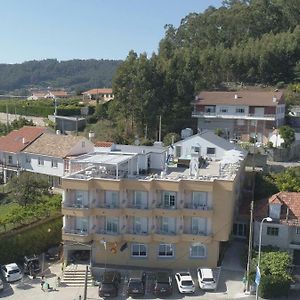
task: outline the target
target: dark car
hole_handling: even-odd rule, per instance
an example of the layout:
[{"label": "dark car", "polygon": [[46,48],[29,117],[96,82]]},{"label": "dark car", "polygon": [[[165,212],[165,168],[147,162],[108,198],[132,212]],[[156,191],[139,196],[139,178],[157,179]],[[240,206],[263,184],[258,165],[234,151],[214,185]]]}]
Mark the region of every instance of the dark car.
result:
[{"label": "dark car", "polygon": [[172,293],[172,280],[170,274],[167,272],[159,272],[155,273],[155,278],[154,283],[153,292],[155,296],[160,297],[170,296]]},{"label": "dark car", "polygon": [[35,255],[30,257],[29,256],[25,256],[24,259],[24,274],[35,275],[40,271],[40,267],[39,258]]},{"label": "dark car", "polygon": [[127,290],[127,297],[132,296],[130,297],[143,296],[145,295],[146,275],[145,272],[141,271],[135,271],[131,273],[128,283]]},{"label": "dark car", "polygon": [[103,279],[100,284],[99,287],[99,296],[102,297],[116,297],[118,294],[118,287],[121,281],[121,276],[120,272],[114,271],[105,271],[103,275]]}]

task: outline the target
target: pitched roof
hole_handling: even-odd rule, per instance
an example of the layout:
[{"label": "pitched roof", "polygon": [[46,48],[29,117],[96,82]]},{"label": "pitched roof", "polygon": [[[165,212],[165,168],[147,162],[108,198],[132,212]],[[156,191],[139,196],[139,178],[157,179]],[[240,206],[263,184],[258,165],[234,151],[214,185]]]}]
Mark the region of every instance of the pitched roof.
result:
[{"label": "pitched roof", "polygon": [[281,208],[280,223],[285,223],[291,225],[300,222],[300,193],[296,192],[279,192],[279,193],[272,195],[269,199],[265,199],[261,201],[256,205],[255,214],[255,219],[261,219],[269,215],[269,204],[281,204]]},{"label": "pitched roof", "polygon": [[105,94],[112,94],[112,92],[113,92],[111,88],[94,88],[96,89],[92,89],[84,92],[81,94],[88,94],[92,95]]},{"label": "pitched roof", "polygon": [[87,140],[85,138],[80,136],[62,135],[50,134],[46,133],[43,135],[28,147],[24,152],[37,154],[54,157],[63,158],[69,155],[70,151],[78,142]]},{"label": "pitched roof", "polygon": [[242,90],[240,91],[204,91],[199,94],[196,98],[194,104],[203,105],[236,105],[259,106],[276,106],[279,104],[284,104],[283,93],[282,91],[276,91],[254,90]]},{"label": "pitched roof", "polygon": [[46,131],[45,127],[24,126],[18,130],[15,130],[4,136],[0,138],[0,151],[5,152],[10,152],[15,153],[19,152],[23,150],[27,147],[35,140],[39,137]]}]

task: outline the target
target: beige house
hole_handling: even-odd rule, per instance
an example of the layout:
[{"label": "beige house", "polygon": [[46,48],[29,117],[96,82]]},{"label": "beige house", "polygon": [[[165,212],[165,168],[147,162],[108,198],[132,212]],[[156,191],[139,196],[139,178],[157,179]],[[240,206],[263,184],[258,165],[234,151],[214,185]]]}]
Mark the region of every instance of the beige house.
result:
[{"label": "beige house", "polygon": [[113,90],[110,88],[96,88],[89,90],[82,93],[83,97],[83,101],[87,99],[90,100],[99,100],[103,102],[107,102],[113,99],[114,99]]},{"label": "beige house", "polygon": [[166,165],[167,153],[165,149],[157,146],[149,147],[141,147],[140,151],[118,151],[117,146],[114,150],[108,149],[86,155],[71,161],[70,175],[63,177],[62,184],[64,190],[62,203],[64,256],[66,261],[75,250],[89,250],[92,265],[111,265],[170,269],[204,267],[216,267],[218,261],[222,242],[228,241],[231,232],[236,202],[239,196],[240,182],[243,178],[244,156],[239,160],[232,163],[225,162],[219,157],[209,160],[205,166],[199,166],[199,153],[192,153],[190,167],[178,167],[174,164]]}]

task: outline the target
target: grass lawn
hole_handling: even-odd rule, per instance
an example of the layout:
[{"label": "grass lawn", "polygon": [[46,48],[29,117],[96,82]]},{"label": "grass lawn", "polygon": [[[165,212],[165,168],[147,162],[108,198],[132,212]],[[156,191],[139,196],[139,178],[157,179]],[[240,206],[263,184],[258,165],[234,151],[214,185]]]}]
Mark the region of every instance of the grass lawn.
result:
[{"label": "grass lawn", "polygon": [[14,208],[19,207],[19,204],[15,203],[9,203],[7,204],[0,204],[0,217],[6,215],[10,213]]}]

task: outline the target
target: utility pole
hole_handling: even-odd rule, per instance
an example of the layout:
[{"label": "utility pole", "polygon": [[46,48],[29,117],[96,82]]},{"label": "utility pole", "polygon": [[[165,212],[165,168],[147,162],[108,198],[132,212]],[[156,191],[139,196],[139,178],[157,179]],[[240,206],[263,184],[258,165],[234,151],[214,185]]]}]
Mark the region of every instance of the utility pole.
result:
[{"label": "utility pole", "polygon": [[247,271],[247,278],[246,291],[249,292],[250,288],[250,279],[249,281],[250,273],[250,268],[252,257],[252,245],[253,227],[253,216],[254,202],[252,199],[250,207],[250,213],[249,234],[248,251]]},{"label": "utility pole", "polygon": [[88,272],[88,266],[86,266],[85,277],[84,289],[84,293],[83,300],[87,300],[87,286]]},{"label": "utility pole", "polygon": [[159,136],[158,141],[161,142],[161,114],[159,117]]}]

